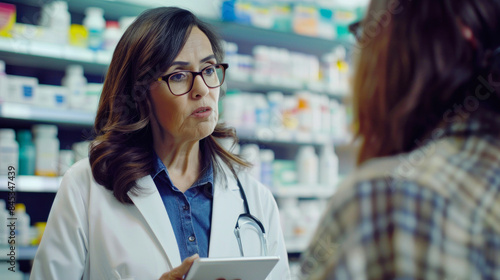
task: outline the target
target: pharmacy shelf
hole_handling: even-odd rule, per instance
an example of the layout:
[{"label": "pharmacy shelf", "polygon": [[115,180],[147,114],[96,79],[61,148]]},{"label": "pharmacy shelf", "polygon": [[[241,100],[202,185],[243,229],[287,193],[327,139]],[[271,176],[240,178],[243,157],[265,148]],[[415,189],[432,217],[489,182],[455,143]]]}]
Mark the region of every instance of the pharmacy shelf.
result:
[{"label": "pharmacy shelf", "polygon": [[52,43],[33,41],[25,39],[20,39],[4,38],[0,37],[0,59],[5,61],[8,64],[33,67],[39,67],[44,69],[59,70],[64,70],[68,64],[79,64],[83,66],[85,73],[104,76],[111,59],[112,53],[108,51],[93,51],[88,49],[56,44]]},{"label": "pharmacy shelf", "polygon": [[303,252],[307,249],[308,245],[308,242],[303,240],[296,240],[292,241],[288,240],[285,240],[285,246],[288,254],[302,253]]},{"label": "pharmacy shelf", "polygon": [[[354,40],[337,40],[326,39],[301,35],[290,32],[284,32],[268,29],[260,28],[248,25],[244,25],[232,22],[225,22],[217,20],[205,20],[214,26],[215,26],[225,40],[237,43],[239,45],[255,45],[257,40],[259,45],[264,45],[287,49],[291,51],[320,55],[330,52],[338,45],[342,45],[349,49],[353,46]],[[250,53],[248,49],[242,51]]]},{"label": "pharmacy shelf", "polygon": [[291,131],[282,129],[280,130],[276,130],[269,128],[258,128],[254,129],[242,127],[236,127],[236,132],[239,140],[247,142],[257,142],[265,144],[283,144],[306,145],[326,145],[333,144],[337,146],[342,145],[346,145],[349,143],[348,139],[336,139],[324,133],[315,133]]},{"label": "pharmacy shelf", "polygon": [[[37,246],[16,246],[15,255],[15,257],[16,261],[23,260],[30,260],[34,259],[36,252],[38,248]],[[9,259],[9,257],[10,256],[6,255],[11,253],[10,247],[6,245],[0,245],[0,261],[5,261]]]},{"label": "pharmacy shelf", "polygon": [[252,78],[235,78],[228,75],[227,83],[229,90],[238,90],[248,92],[260,92],[264,93],[273,91],[277,91],[281,92],[285,94],[292,94],[298,91],[308,91],[313,92],[319,94],[325,95],[341,100],[346,97],[349,93],[348,89],[330,89],[326,87],[326,85],[320,83],[312,84],[293,84],[288,82],[284,84],[278,84],[264,83],[257,81],[252,80]]},{"label": "pharmacy shelf", "polygon": [[[0,37],[0,59],[5,61],[7,64],[32,67],[39,67],[44,69],[63,70],[70,64],[77,64],[82,65],[86,74],[92,74],[101,76],[105,76],[109,64],[112,56],[112,52],[106,51],[94,51],[87,49],[61,45],[51,43],[31,41],[24,39],[18,39],[4,38]],[[338,90],[328,89],[322,84],[306,85],[289,83],[278,85],[254,81],[249,78],[232,78],[228,76],[227,83],[229,89],[235,89],[252,92],[261,92],[278,91],[290,94],[302,90],[308,90],[313,92],[330,96],[340,99],[347,95],[347,90]]]},{"label": "pharmacy shelf", "polygon": [[[16,176],[14,180],[15,186],[14,192],[57,192],[62,179],[62,177],[25,176]],[[335,190],[332,186],[323,186],[319,185],[315,186],[295,185],[290,186],[285,186],[277,187],[272,190],[274,195],[278,197],[289,197],[312,198],[329,198],[334,194]],[[0,176],[0,191],[9,191],[7,187],[9,182],[7,176]]]},{"label": "pharmacy shelf", "polygon": [[[301,35],[290,32],[284,32],[231,22],[226,22],[216,19],[203,18],[203,20],[213,25],[225,40],[246,45],[255,45],[257,41],[261,45],[267,45],[287,49],[294,51],[320,55],[331,51],[335,46],[340,44],[346,46],[349,50],[354,42],[354,37],[349,40],[334,40]],[[129,0],[87,0],[85,1],[68,1],[68,8],[70,12],[83,14],[86,8],[90,6],[104,8],[106,19],[117,19],[122,16],[136,16],[147,9],[161,6],[165,6],[165,2],[159,0],[151,1]],[[36,7],[40,7],[43,2],[39,0],[14,0],[12,1]],[[250,53],[248,49],[246,52]]]},{"label": "pharmacy shelf", "polygon": [[83,126],[92,126],[94,122],[95,113],[85,111],[73,110],[58,108],[45,108],[26,104],[5,102],[0,102],[0,118],[19,120],[24,120],[42,122],[47,122],[61,124],[67,124]]},{"label": "pharmacy shelf", "polygon": [[32,176],[16,176],[14,179],[15,187],[13,190],[9,190],[8,187],[13,185],[11,183],[9,186],[8,182],[13,182],[5,176],[0,176],[0,191],[29,192],[42,192],[55,193],[58,189],[62,179],[62,177],[54,177]]},{"label": "pharmacy shelf", "polygon": [[[72,110],[60,108],[45,108],[27,104],[7,102],[0,102],[0,119],[24,120],[28,121],[45,122],[60,124],[67,124],[81,126],[92,126],[94,122],[95,113],[86,111]],[[341,145],[347,143],[346,141],[330,139],[327,135],[323,134],[314,135],[309,133],[302,133],[283,131],[276,131],[269,128],[249,129],[241,127],[236,129],[239,139],[243,141],[279,144],[303,144],[322,145],[332,143],[336,145]]]}]

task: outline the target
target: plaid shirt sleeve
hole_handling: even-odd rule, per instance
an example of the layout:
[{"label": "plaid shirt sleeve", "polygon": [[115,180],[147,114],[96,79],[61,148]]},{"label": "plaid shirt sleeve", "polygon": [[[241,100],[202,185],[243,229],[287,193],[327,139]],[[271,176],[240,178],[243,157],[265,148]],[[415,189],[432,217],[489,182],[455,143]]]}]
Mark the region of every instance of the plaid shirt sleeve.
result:
[{"label": "plaid shirt sleeve", "polygon": [[456,204],[451,204],[450,199],[430,189],[408,180],[390,180],[386,178],[358,182],[341,190],[333,197],[308,250],[303,254],[299,279],[461,279],[500,279],[500,234],[484,222],[480,213],[472,217]]}]

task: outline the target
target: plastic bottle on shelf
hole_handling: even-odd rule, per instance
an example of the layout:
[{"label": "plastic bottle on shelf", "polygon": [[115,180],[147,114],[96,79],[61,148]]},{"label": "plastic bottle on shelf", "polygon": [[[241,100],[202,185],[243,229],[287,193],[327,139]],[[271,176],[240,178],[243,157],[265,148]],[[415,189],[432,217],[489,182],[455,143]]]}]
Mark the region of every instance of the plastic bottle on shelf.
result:
[{"label": "plastic bottle on shelf", "polygon": [[32,133],[28,130],[20,130],[17,134],[17,138],[19,145],[19,175],[35,175],[35,158],[36,154],[35,147],[32,141]]},{"label": "plastic bottle on shelf", "polygon": [[46,4],[42,7],[41,14],[39,22],[40,25],[46,28],[46,32],[43,33],[43,37],[46,42],[54,44],[63,45],[68,44],[69,40],[69,33],[71,22],[71,16],[68,10],[68,5],[66,1],[53,1]]},{"label": "plastic bottle on shelf", "polygon": [[320,178],[320,185],[327,188],[334,189],[338,181],[339,165],[339,160],[337,155],[335,154],[334,149],[332,144],[327,144],[323,146],[319,159],[319,164],[320,168],[319,172]]},{"label": "plastic bottle on shelf", "polygon": [[133,23],[136,18],[136,16],[123,16],[119,18],[119,22],[120,30],[121,34],[123,34],[129,26]]},{"label": "plastic bottle on shelf", "polygon": [[26,212],[26,208],[24,204],[22,203],[17,203],[15,206],[16,228],[17,233],[16,236],[16,244],[17,242],[22,246],[26,246],[30,245],[30,235],[31,237],[30,228],[30,217]]},{"label": "plastic bottle on shelf", "polygon": [[269,124],[269,106],[265,96],[262,94],[256,94],[251,97],[254,101],[255,105],[255,118],[256,126],[259,127],[265,127],[267,128]]},{"label": "plastic bottle on shelf", "polygon": [[66,69],[66,73],[62,81],[62,85],[68,89],[68,99],[70,108],[78,109],[84,107],[86,96],[87,80],[83,74],[83,67],[80,65],[69,65]]},{"label": "plastic bottle on shelf", "polygon": [[237,67],[233,68],[233,66],[237,66],[238,64],[238,46],[236,43],[224,41],[223,43],[225,52],[225,59],[230,66],[227,71],[226,70],[228,76],[227,78],[233,79],[233,73],[236,68]]},{"label": "plastic bottle on shelf", "polygon": [[318,158],[316,154],[313,146],[308,145],[306,146],[301,146],[298,153],[297,158],[297,165],[298,183],[302,185],[310,186],[315,187],[318,183]]},{"label": "plastic bottle on shelf", "polygon": [[303,224],[302,214],[299,208],[299,202],[297,198],[293,197],[289,197],[285,198],[280,198],[279,200],[281,227],[282,225],[285,242],[292,247],[300,247],[302,237],[303,237],[306,232],[307,225]]},{"label": "plastic bottle on shelf", "polygon": [[300,91],[296,93],[298,102],[297,113],[298,113],[299,129],[300,131],[309,133],[312,129],[313,125],[313,114],[311,109],[312,93],[305,91]]},{"label": "plastic bottle on shelf", "polygon": [[71,46],[83,48],[87,48],[88,46],[88,32],[86,28],[82,25],[78,24],[71,24],[69,30],[69,45]]},{"label": "plastic bottle on shelf", "polygon": [[274,152],[273,150],[269,149],[261,149],[260,152],[261,175],[260,177],[261,183],[268,187],[268,188],[273,189],[273,162],[275,157]]},{"label": "plastic bottle on shelf", "polygon": [[59,148],[60,146],[59,140],[57,138],[57,134],[58,130],[56,125],[34,125],[33,128],[33,133],[35,137],[34,143],[35,143],[36,156],[35,171],[35,175],[42,176],[49,176],[54,177],[58,175]]},{"label": "plastic bottle on shelf", "polygon": [[[19,152],[19,146],[15,139],[15,131],[12,129],[0,129],[0,175],[6,176],[10,172],[15,172],[15,174],[18,174]],[[10,166],[14,167],[14,170],[9,170]]]},{"label": "plastic bottle on shelf", "polygon": [[50,31],[58,35],[53,37],[56,41],[53,43],[65,45],[68,44],[69,39],[69,32],[71,21],[71,17],[68,11],[68,5],[66,1],[53,1],[52,4],[52,11],[50,15],[49,28]]},{"label": "plastic bottle on shelf", "polygon": [[103,35],[103,49],[107,51],[113,51],[118,43],[122,35],[119,24],[117,21],[107,21],[106,24],[106,28]]},{"label": "plastic bottle on shelf", "polygon": [[251,163],[253,165],[251,169],[250,170],[250,174],[256,178],[257,180],[261,180],[260,175],[261,177],[261,169],[260,154],[260,150],[258,145],[254,144],[246,144],[241,147],[241,151],[240,155],[247,161]]},{"label": "plastic bottle on shelf", "polygon": [[59,157],[58,174],[59,176],[63,176],[66,171],[74,164],[74,152],[71,150],[60,150],[59,153]]},{"label": "plastic bottle on shelf", "polygon": [[[0,200],[0,221],[5,224],[9,220],[6,220],[10,217],[9,212],[6,208],[6,204],[5,200],[1,199]],[[0,228],[0,246],[8,244],[8,235],[9,237],[8,227],[4,225],[3,224]]]},{"label": "plastic bottle on shelf", "polygon": [[320,97],[320,101],[321,121],[321,133],[328,136],[329,138],[331,135],[331,122],[330,101],[327,95],[321,95]]},{"label": "plastic bottle on shelf", "polygon": [[74,162],[76,162],[89,156],[89,149],[90,141],[82,141],[84,142],[79,142],[73,143],[72,148],[72,150],[74,154]]},{"label": "plastic bottle on shelf", "polygon": [[103,9],[95,7],[88,7],[85,11],[85,17],[83,21],[83,25],[87,28],[88,32],[88,45],[91,50],[98,50],[102,49],[103,45],[103,34],[106,26],[106,22],[103,16],[104,14]]},{"label": "plastic bottle on shelf", "polygon": [[8,80],[6,75],[5,68],[6,66],[4,61],[2,60],[0,60],[0,103],[3,102],[7,101],[8,92],[7,94],[8,88]]},{"label": "plastic bottle on shelf", "polygon": [[276,133],[284,128],[283,123],[283,103],[284,97],[282,92],[276,91],[268,92],[267,96],[269,107],[269,126],[272,131]]}]

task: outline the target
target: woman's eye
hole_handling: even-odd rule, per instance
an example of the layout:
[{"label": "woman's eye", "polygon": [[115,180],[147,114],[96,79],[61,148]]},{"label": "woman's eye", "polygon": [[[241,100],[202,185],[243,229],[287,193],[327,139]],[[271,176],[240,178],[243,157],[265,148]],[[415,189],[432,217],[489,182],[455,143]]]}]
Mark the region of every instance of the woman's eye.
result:
[{"label": "woman's eye", "polygon": [[204,76],[205,75],[212,75],[215,71],[214,67],[212,66],[207,68],[203,71]]},{"label": "woman's eye", "polygon": [[174,82],[182,82],[186,80],[187,76],[185,73],[177,73],[172,75],[171,75],[169,79],[169,81]]}]

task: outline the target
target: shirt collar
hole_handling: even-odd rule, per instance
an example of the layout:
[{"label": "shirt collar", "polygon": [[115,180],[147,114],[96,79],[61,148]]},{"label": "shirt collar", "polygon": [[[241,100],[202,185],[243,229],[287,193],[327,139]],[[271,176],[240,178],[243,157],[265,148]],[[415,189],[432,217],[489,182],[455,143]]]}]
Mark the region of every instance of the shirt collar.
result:
[{"label": "shirt collar", "polygon": [[[206,186],[210,188],[213,195],[213,186],[214,176],[212,163],[210,160],[206,160],[205,164],[206,164],[207,168],[200,178],[193,184],[193,187],[203,186],[210,182],[210,184]],[[153,157],[154,157],[152,170],[150,174],[153,180],[164,170],[167,178],[171,185],[173,185],[171,181],[166,167],[154,150],[153,152]],[[202,165],[202,169],[206,166]]]},{"label": "shirt collar", "polygon": [[481,135],[498,135],[500,127],[500,114],[488,109],[481,108],[481,109],[477,111],[472,113],[467,117],[461,119],[458,114],[455,120],[443,125],[435,131],[437,137],[435,138],[440,138],[446,136],[458,136]]}]

